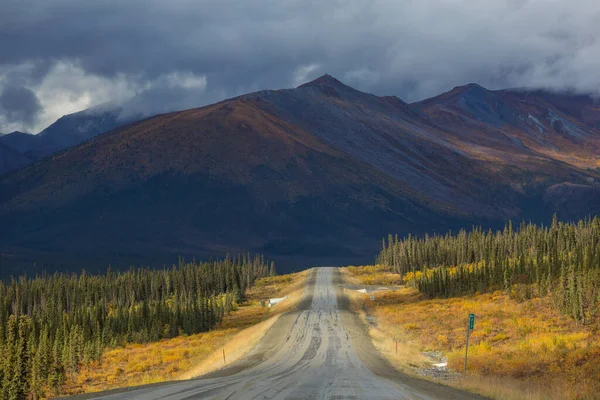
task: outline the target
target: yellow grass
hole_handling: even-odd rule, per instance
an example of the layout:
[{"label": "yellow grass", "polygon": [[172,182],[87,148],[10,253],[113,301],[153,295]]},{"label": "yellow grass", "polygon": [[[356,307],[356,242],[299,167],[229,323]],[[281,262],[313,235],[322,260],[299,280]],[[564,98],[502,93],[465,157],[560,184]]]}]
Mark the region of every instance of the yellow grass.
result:
[{"label": "yellow grass", "polygon": [[[302,296],[302,289],[310,271],[261,279],[247,294],[248,301],[222,320],[215,330],[190,336],[184,336],[146,344],[135,344],[108,350],[104,353],[101,363],[96,363],[82,369],[79,374],[68,379],[65,390],[67,394],[90,393],[123,387],[195,377],[224,367],[222,350],[225,349],[227,365],[234,362],[251,350],[282,313],[294,307]],[[261,306],[259,301],[274,297],[280,297],[289,295],[287,300],[270,308]]]},{"label": "yellow grass", "polygon": [[381,265],[377,265],[373,266],[348,266],[341,271],[345,275],[345,279],[350,283],[368,285],[386,285],[390,286],[402,284],[402,279],[400,275],[392,271],[388,267]]},{"label": "yellow grass", "polygon": [[[596,393],[600,393],[600,335],[589,328],[577,324],[556,311],[548,298],[538,298],[519,303],[509,298],[503,292],[448,299],[426,300],[416,289],[404,288],[399,290],[378,292],[372,302],[368,295],[352,294],[356,308],[365,311],[376,318],[378,326],[370,331],[374,343],[385,356],[398,368],[410,373],[427,364],[427,360],[421,355],[425,350],[440,350],[447,356],[449,367],[456,372],[463,369],[467,317],[469,313],[476,313],[475,328],[470,337],[468,376],[446,382],[452,385],[465,388],[499,399],[580,399],[598,398]],[[396,357],[394,337],[399,341],[399,353]]]}]

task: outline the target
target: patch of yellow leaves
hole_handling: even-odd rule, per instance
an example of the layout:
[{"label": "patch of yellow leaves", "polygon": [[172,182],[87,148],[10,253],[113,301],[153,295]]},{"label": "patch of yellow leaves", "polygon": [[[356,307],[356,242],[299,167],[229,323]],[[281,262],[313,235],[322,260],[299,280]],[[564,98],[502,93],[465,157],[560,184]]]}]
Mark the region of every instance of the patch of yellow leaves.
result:
[{"label": "patch of yellow leaves", "polygon": [[393,286],[402,284],[402,277],[398,274],[392,271],[390,268],[383,265],[375,265],[373,266],[349,266],[344,268],[344,272],[348,274],[351,280],[358,284],[369,285]]}]

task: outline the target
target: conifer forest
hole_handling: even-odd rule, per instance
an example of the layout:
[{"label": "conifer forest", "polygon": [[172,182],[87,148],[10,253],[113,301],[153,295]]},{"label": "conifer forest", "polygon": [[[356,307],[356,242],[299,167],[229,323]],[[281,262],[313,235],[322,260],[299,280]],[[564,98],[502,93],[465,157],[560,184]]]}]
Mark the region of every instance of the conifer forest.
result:
[{"label": "conifer forest", "polygon": [[81,367],[93,361],[101,362],[104,349],[132,343],[143,343],[186,334],[193,334],[210,330],[244,298],[244,293],[259,278],[275,274],[274,265],[268,265],[262,256],[243,255],[216,261],[186,263],[181,261],[170,269],[154,270],[146,268],[133,268],[124,272],[108,271],[105,275],[69,274],[56,273],[52,275],[29,278],[23,276],[0,284],[0,399],[35,399],[60,393],[68,374],[76,374]]},{"label": "conifer forest", "polygon": [[600,299],[600,219],[596,217],[576,223],[558,221],[555,216],[551,225],[547,227],[524,223],[516,230],[510,222],[502,231],[493,232],[475,228],[469,231],[462,230],[457,234],[436,235],[419,238],[409,236],[403,239],[391,235],[385,240],[377,261],[402,274],[405,282],[412,285],[429,297],[451,297],[500,290],[505,290],[512,298],[523,300],[538,296],[551,296],[554,305],[564,314],[583,324],[597,324]]}]

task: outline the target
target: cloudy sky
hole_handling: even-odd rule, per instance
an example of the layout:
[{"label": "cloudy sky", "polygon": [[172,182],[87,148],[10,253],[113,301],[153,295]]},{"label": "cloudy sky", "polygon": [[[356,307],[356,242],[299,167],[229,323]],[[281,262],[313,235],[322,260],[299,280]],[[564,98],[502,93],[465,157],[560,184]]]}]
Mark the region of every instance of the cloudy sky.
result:
[{"label": "cloudy sky", "polygon": [[199,106],[249,91],[293,87],[327,72],[358,89],[382,95],[396,95],[407,101],[420,100],[469,82],[477,82],[489,88],[530,86],[600,93],[600,2],[595,0],[232,0],[2,0],[0,25],[0,133],[17,129],[37,133],[62,115],[107,102],[122,104],[149,113]]}]

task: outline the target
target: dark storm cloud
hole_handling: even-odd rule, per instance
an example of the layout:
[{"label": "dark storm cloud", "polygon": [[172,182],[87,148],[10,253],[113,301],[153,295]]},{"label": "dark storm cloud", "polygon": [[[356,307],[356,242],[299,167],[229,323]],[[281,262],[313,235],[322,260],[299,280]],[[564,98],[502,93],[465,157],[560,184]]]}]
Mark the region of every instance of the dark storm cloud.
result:
[{"label": "dark storm cloud", "polygon": [[[49,110],[46,105],[59,101],[51,91],[66,87],[85,87],[86,97],[82,100],[75,91],[59,95],[68,110],[81,105],[94,104],[112,97],[144,95],[139,104],[178,108],[204,104],[241,93],[266,88],[288,87],[327,72],[360,89],[380,94],[394,94],[409,101],[431,96],[465,83],[476,82],[491,88],[522,86],[564,88],[600,92],[600,77],[596,72],[600,66],[600,3],[596,0],[502,0],[494,1],[468,0],[266,0],[244,1],[220,0],[109,0],[90,2],[71,0],[5,0],[0,15],[0,72],[20,68],[28,74],[27,85],[35,88],[45,108],[45,120],[50,118],[61,109]],[[206,87],[171,84],[164,87],[165,77],[188,73],[206,80]],[[82,83],[74,83],[66,73],[54,75],[57,63],[71,66]]]},{"label": "dark storm cloud", "polygon": [[36,95],[31,89],[21,86],[8,84],[0,94],[0,115],[9,123],[20,122],[26,126],[31,126],[35,123],[42,108],[40,103]]}]

